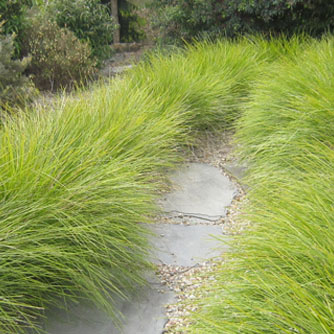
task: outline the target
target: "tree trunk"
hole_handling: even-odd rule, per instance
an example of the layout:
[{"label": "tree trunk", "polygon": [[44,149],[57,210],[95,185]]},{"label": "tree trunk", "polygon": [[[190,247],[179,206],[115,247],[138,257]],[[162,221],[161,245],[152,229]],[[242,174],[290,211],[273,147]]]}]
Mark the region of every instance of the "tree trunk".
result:
[{"label": "tree trunk", "polygon": [[120,29],[118,11],[118,0],[111,0],[111,12],[114,24],[118,25],[117,26],[114,31],[113,36],[113,44],[120,43]]}]

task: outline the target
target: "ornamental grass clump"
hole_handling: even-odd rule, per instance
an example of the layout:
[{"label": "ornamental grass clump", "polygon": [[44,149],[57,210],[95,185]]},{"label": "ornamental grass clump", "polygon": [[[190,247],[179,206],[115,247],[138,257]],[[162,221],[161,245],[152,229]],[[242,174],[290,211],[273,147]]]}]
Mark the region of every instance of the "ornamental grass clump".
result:
[{"label": "ornamental grass clump", "polygon": [[182,104],[183,111],[189,113],[187,123],[193,131],[206,129],[217,130],[231,126],[233,121],[239,116],[239,108],[240,104],[246,96],[253,82],[261,71],[263,63],[259,59],[257,50],[243,38],[236,42],[223,41],[215,43],[211,42],[199,42],[189,46],[183,51],[175,52],[169,56],[154,54],[147,62],[136,68],[130,73],[133,78],[133,85],[139,88],[145,89],[155,96],[163,96],[166,103],[173,103],[177,101]]},{"label": "ornamental grass clump", "polygon": [[143,284],[142,272],[151,266],[147,259],[149,246],[147,240],[148,230],[138,222],[148,222],[155,211],[153,198],[157,188],[159,170],[178,161],[173,146],[187,134],[182,128],[182,119],[176,106],[167,105],[174,110],[168,113],[162,102],[157,104],[147,93],[133,90],[125,97],[119,90],[124,83],[117,85],[95,88],[92,93],[84,92],[62,104],[52,111],[41,111],[6,122],[0,133],[0,173],[1,185],[0,218],[2,223],[0,229],[1,246],[0,333],[20,333],[30,327],[37,329],[36,325],[44,307],[54,304],[61,305],[61,297],[90,299],[113,316],[119,315],[112,300],[117,297],[126,298],[138,284]]},{"label": "ornamental grass clump", "polygon": [[333,308],[334,302],[334,278],[333,263],[334,255],[333,176],[334,158],[333,149],[334,139],[332,125],[334,105],[333,83],[334,71],[333,60],[334,40],[332,36],[317,42],[314,41],[295,57],[284,57],[270,67],[271,71],[260,77],[252,90],[243,115],[238,122],[237,138],[240,156],[247,162],[249,169],[245,181],[250,188],[239,219],[250,227],[231,240],[231,251],[227,256],[227,260],[215,273],[218,282],[204,290],[210,295],[201,302],[201,312],[193,316],[195,320],[192,329],[193,333],[256,334],[298,333],[307,334],[329,334],[334,332]]},{"label": "ornamental grass clump", "polygon": [[[301,52],[312,45],[312,44],[317,42],[309,36],[301,33],[297,35],[293,35],[288,38],[284,35],[267,37],[263,37],[262,35],[251,35],[244,37],[246,41],[252,45],[255,49],[255,51],[258,55],[259,58],[270,66],[277,61],[283,59],[288,59],[292,60],[299,56]],[[267,72],[271,72],[268,68]],[[262,71],[264,73],[267,71]]]},{"label": "ornamental grass clump", "polygon": [[334,84],[332,75],[334,71],[333,58],[334,39],[331,37],[310,45],[306,50],[297,57],[289,60],[285,59],[273,65],[270,72],[265,74],[252,90],[250,102],[246,105],[245,112],[238,125],[237,139],[241,145],[241,154],[251,164],[275,164],[279,166],[285,166],[301,155],[300,150],[306,143],[316,140],[326,143],[330,143],[334,140],[330,121],[333,114],[333,94],[331,88]]}]

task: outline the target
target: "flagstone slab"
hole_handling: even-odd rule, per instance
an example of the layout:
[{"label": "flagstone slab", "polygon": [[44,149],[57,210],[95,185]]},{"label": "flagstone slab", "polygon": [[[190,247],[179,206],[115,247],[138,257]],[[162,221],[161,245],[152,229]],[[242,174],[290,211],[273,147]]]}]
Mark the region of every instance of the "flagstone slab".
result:
[{"label": "flagstone slab", "polygon": [[153,231],[158,235],[152,240],[152,242],[156,249],[153,261],[158,264],[163,264],[183,266],[192,266],[209,258],[218,256],[228,248],[219,240],[214,237],[228,238],[222,234],[222,226],[216,225],[189,225],[158,224],[153,227]]},{"label": "flagstone slab", "polygon": [[207,220],[217,220],[226,215],[226,209],[231,203],[234,197],[238,192],[236,186],[231,182],[227,176],[223,175],[219,169],[210,165],[199,163],[189,163],[179,170],[169,176],[174,186],[174,190],[163,197],[160,203],[166,214],[170,216],[181,214],[192,217]]},{"label": "flagstone slab", "polygon": [[119,310],[123,313],[124,321],[123,327],[119,329],[108,315],[93,306],[84,305],[80,304],[73,307],[67,312],[60,310],[55,311],[49,314],[46,326],[46,332],[49,334],[158,334],[162,333],[165,324],[167,320],[165,312],[165,305],[176,302],[175,294],[164,285],[158,282],[158,279],[154,279],[150,286],[143,288],[133,300],[120,303]]}]

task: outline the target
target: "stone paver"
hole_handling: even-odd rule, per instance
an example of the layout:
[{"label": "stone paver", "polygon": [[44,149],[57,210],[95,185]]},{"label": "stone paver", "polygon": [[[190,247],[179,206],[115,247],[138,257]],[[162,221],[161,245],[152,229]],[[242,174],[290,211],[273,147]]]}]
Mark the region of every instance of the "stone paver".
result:
[{"label": "stone paver", "polygon": [[153,227],[158,236],[153,239],[153,244],[156,248],[156,252],[154,262],[158,264],[163,264],[185,266],[192,266],[208,258],[218,256],[223,250],[221,241],[217,240],[212,236],[217,236],[222,237],[222,226],[198,225],[191,226],[167,224],[160,224]]},{"label": "stone paver", "polygon": [[58,310],[49,315],[46,325],[47,333],[52,334],[146,334],[160,334],[162,331],[167,320],[165,312],[165,305],[171,303],[175,302],[175,294],[156,280],[151,282],[151,286],[143,288],[139,293],[134,300],[122,302],[118,308],[124,316],[124,326],[120,329],[116,327],[110,317],[95,307],[82,304],[72,307],[70,312],[67,312]]},{"label": "stone paver", "polygon": [[191,163],[171,175],[171,180],[175,185],[175,190],[169,194],[165,195],[161,202],[161,206],[167,214],[172,215],[182,214],[208,220],[216,220],[226,215],[226,209],[231,203],[234,197],[237,193],[237,189],[233,183],[227,177],[222,174],[218,168],[206,164],[198,163]]}]

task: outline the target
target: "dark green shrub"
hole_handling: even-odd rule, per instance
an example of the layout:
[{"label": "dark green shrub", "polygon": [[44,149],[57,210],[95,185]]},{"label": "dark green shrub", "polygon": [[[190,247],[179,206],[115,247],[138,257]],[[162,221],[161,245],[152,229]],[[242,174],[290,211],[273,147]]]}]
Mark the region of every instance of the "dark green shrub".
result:
[{"label": "dark green shrub", "polygon": [[[143,27],[147,24],[143,18],[138,14],[137,9],[138,11],[138,6],[126,0],[118,0],[118,12],[120,27],[120,34],[121,42],[130,42],[139,41],[145,38],[145,33]],[[100,0],[101,4],[106,5],[110,16],[111,12],[110,0]]]},{"label": "dark green shrub", "polygon": [[9,35],[4,35],[0,34],[0,114],[2,109],[14,105],[22,105],[25,101],[30,99],[34,90],[32,84],[27,77],[22,74],[29,62],[28,58],[21,60],[14,60],[12,59],[14,52],[14,46],[13,37]]},{"label": "dark green shrub", "polygon": [[57,23],[46,16],[36,15],[30,18],[30,23],[26,30],[24,38],[24,52],[31,55],[32,60],[28,68],[28,72],[33,75],[33,79],[37,87],[41,89],[49,89],[53,90],[62,87],[67,87],[87,79],[94,73],[96,63],[91,56],[91,49],[87,42],[80,41],[72,32],[65,28],[60,28]]},{"label": "dark green shrub", "polygon": [[288,35],[300,31],[305,31],[315,36],[319,36],[323,33],[333,29],[334,25],[333,17],[334,11],[334,3],[326,0],[252,0],[228,0],[224,9],[223,14],[225,20],[224,25],[228,34],[233,35],[240,33],[250,33],[255,32],[274,33],[274,34],[283,32]]},{"label": "dark green shrub", "polygon": [[92,55],[102,60],[110,55],[110,44],[112,43],[112,39],[114,26],[110,14],[106,5],[101,4],[99,0],[54,0],[48,7],[49,15],[54,18],[60,27],[65,27],[72,31],[78,39],[88,42],[91,46],[93,51]]},{"label": "dark green shrub", "polygon": [[251,33],[277,34],[282,33],[289,35],[299,31],[306,31],[312,35],[317,36],[334,28],[334,2],[323,0],[205,0],[165,0],[159,1],[155,0],[151,3],[155,13],[154,24],[160,27],[162,38],[168,41],[182,38],[188,40],[203,34],[212,37],[216,37],[223,34],[229,37],[233,37],[240,34]]},{"label": "dark green shrub", "polygon": [[18,56],[20,52],[21,38],[24,27],[25,17],[27,8],[32,6],[33,0],[0,0],[0,16],[5,22],[3,26],[3,32],[8,35],[15,33],[17,37],[14,41],[15,49],[15,55]]},{"label": "dark green shrub", "polygon": [[154,27],[159,28],[162,37],[164,41],[171,42],[177,39],[186,39],[188,40],[199,34],[207,34],[211,36],[216,36],[220,34],[222,22],[223,1],[203,0],[164,0],[158,1],[154,0],[151,5],[153,9],[152,22]]}]

